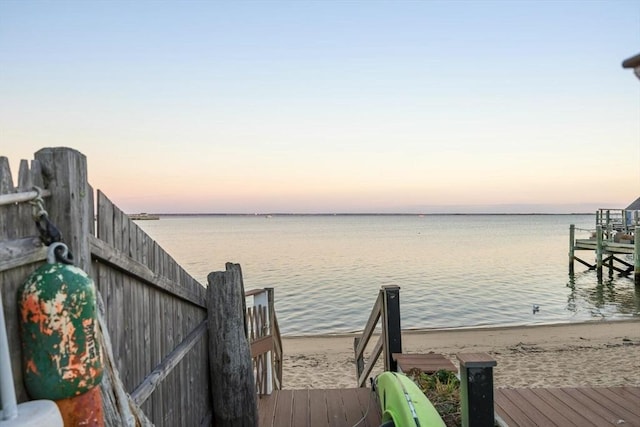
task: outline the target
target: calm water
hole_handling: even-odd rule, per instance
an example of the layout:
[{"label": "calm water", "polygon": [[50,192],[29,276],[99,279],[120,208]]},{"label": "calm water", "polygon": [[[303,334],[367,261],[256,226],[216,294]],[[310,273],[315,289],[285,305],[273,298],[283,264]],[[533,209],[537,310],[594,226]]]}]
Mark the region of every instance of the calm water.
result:
[{"label": "calm water", "polygon": [[[606,274],[602,284],[598,284],[596,274],[576,262],[576,274],[572,279],[568,273],[569,224],[585,230],[594,228],[594,215],[431,215],[423,216],[258,216],[164,216],[158,221],[136,222],[196,278],[205,284],[208,272],[224,270],[225,262],[241,263],[246,289],[274,287],[277,314],[283,334],[294,335],[351,332],[364,327],[381,285],[400,285],[402,328],[443,328],[488,325],[512,325],[582,321],[592,319],[616,319],[640,315],[640,298],[631,279]],[[595,255],[586,251],[576,254],[584,260],[593,260]],[[533,313],[533,304],[539,305],[539,312]]]}]

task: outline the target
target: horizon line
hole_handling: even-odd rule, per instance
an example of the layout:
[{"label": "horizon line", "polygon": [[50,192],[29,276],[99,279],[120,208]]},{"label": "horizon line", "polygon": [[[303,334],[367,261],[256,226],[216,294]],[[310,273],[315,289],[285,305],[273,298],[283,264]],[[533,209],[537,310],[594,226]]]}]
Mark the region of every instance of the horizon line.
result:
[{"label": "horizon line", "polygon": [[339,212],[335,213],[331,212],[302,213],[290,212],[267,212],[251,213],[233,212],[229,213],[219,212],[167,212],[163,213],[159,212],[137,212],[133,213],[125,213],[128,215],[139,215],[143,214],[161,216],[270,216],[365,216],[434,216],[455,215],[459,216],[472,215],[550,215],[594,215],[594,212],[577,212],[563,213],[541,212],[439,212],[433,213],[395,212],[396,213],[380,212]]}]

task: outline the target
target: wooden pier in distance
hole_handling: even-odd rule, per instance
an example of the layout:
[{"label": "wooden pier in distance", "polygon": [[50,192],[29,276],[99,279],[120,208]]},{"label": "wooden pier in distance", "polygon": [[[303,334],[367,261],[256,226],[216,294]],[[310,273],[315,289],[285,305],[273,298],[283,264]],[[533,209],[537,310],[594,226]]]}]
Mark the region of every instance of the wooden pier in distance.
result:
[{"label": "wooden pier in distance", "polygon": [[[596,228],[588,238],[576,239],[576,229],[574,224],[570,225],[569,273],[573,275],[575,261],[587,266],[590,270],[597,270],[598,280],[602,280],[602,273],[604,265],[624,276],[633,274],[635,283],[640,286],[640,241],[637,237],[640,233],[640,218],[637,210],[629,209],[635,205],[633,203],[628,209],[601,209],[596,214]],[[575,252],[579,250],[586,250],[595,252],[595,264],[590,263],[576,256]],[[629,262],[622,258],[630,255],[633,261]]]}]

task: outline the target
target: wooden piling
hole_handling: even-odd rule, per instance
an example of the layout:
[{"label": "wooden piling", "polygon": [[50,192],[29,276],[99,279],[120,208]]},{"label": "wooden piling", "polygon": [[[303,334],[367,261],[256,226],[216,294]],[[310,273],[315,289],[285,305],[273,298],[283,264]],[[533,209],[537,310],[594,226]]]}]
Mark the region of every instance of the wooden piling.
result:
[{"label": "wooden piling", "polygon": [[634,281],[636,286],[640,286],[640,226],[635,226],[634,241]]},{"label": "wooden piling", "polygon": [[258,422],[257,402],[250,347],[245,332],[244,289],[240,265],[227,263],[225,272],[213,272],[208,275],[208,292],[207,296],[210,364],[212,399],[215,426],[257,426]]},{"label": "wooden piling", "polygon": [[570,227],[570,231],[569,254],[569,272],[570,274],[574,274],[574,270],[575,250],[575,225],[571,223]]},{"label": "wooden piling", "polygon": [[600,282],[602,281],[603,259],[603,230],[601,225],[597,225],[596,230],[596,265],[598,281]]}]

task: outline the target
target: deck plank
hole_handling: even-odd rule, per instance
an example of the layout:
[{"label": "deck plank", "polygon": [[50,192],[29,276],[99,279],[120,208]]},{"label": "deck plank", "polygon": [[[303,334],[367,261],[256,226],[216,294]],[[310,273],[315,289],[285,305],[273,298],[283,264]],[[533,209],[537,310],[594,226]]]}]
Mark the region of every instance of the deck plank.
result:
[{"label": "deck plank", "polygon": [[273,426],[282,426],[291,425],[292,420],[292,416],[293,390],[280,390],[278,394],[273,420]]},{"label": "deck plank", "polygon": [[317,389],[309,389],[308,394],[309,402],[308,400],[310,420],[309,427],[320,427],[329,425],[328,420],[327,409],[326,394],[325,390]]},{"label": "deck plank", "polygon": [[350,427],[362,420],[358,427],[379,427],[381,418],[377,401],[373,399],[369,388],[355,388],[351,389],[330,389],[326,390],[316,389],[286,390],[277,390],[268,396],[261,396],[258,401],[259,427],[312,427],[339,426]]},{"label": "deck plank", "polygon": [[346,389],[342,391],[345,417],[347,426],[352,426],[359,422],[365,414],[366,408],[362,408],[362,407],[358,398],[357,391],[356,389]]},{"label": "deck plank", "polygon": [[585,388],[541,388],[519,389],[496,389],[494,395],[496,415],[502,419],[505,424],[511,427],[548,426],[594,426],[619,425],[640,426],[640,388],[634,387],[607,387]]},{"label": "deck plank", "polygon": [[604,425],[608,422],[607,418],[602,416],[604,414],[600,411],[593,411],[593,402],[575,399],[575,394],[567,389],[557,388],[551,388],[549,389],[545,389],[549,395],[549,399],[556,399],[563,402],[575,412],[580,414],[585,420],[582,425],[588,425],[591,423],[598,425]]},{"label": "deck plank", "polygon": [[528,426],[530,425],[544,427],[552,427],[557,426],[546,415],[543,410],[535,406],[529,399],[526,392],[526,389],[505,389],[505,393],[516,408],[518,415],[521,420],[531,420],[532,423],[527,422],[524,424]]},{"label": "deck plank", "polygon": [[626,402],[617,399],[617,395],[610,390],[605,388],[586,388],[582,391],[595,401],[603,404],[614,413],[615,416],[633,425],[640,425],[640,417],[634,415],[633,412],[629,411],[625,405]]},{"label": "deck plank", "polygon": [[630,387],[619,387],[610,389],[610,390],[618,396],[618,398],[630,403],[630,405],[627,405],[627,409],[634,413],[634,415],[640,416],[640,387],[635,389],[639,393],[633,393],[634,388]]},{"label": "deck plank", "polygon": [[271,427],[274,425],[273,422],[276,403],[277,398],[277,394],[270,395],[264,395],[258,397],[258,404],[259,426],[264,427]]},{"label": "deck plank", "polygon": [[[551,426],[559,424],[566,427],[573,426],[579,427],[585,424],[571,422],[571,416],[566,416],[567,409],[571,412],[571,410],[562,404],[562,402],[555,399],[546,399],[543,397],[548,396],[548,392],[532,389],[523,389],[520,394],[525,399],[532,405],[536,407],[549,421]],[[549,401],[556,402],[550,405]]]},{"label": "deck plank", "polygon": [[531,427],[535,427],[536,423],[529,419],[520,407],[509,398],[509,393],[502,391],[498,392],[494,393],[494,398],[495,412],[504,422],[508,426]]},{"label": "deck plank", "polygon": [[345,409],[343,401],[343,394],[342,390],[327,390],[325,395],[327,406],[327,414],[329,425],[337,427],[352,427],[347,425]]},{"label": "deck plank", "polygon": [[292,405],[293,403],[292,426],[307,426],[310,424],[309,411],[309,398],[307,389],[300,390],[295,390]]},{"label": "deck plank", "polygon": [[356,391],[360,406],[364,411],[364,420],[361,425],[364,427],[377,427],[380,425],[382,417],[379,403],[377,399],[370,388],[358,388]]}]

